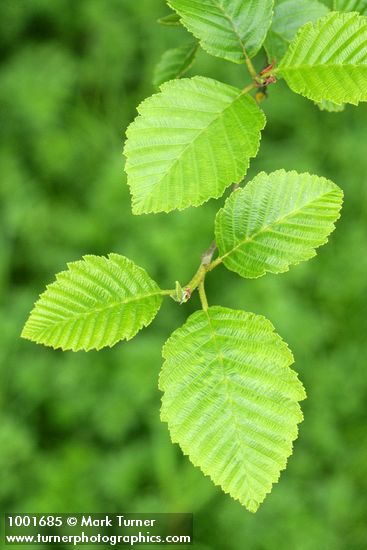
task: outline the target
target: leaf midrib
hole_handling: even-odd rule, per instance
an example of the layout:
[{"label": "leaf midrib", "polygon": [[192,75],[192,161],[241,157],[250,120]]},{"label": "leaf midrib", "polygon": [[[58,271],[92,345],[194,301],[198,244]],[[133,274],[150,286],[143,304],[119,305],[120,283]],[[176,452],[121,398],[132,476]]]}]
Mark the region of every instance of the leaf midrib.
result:
[{"label": "leaf midrib", "polygon": [[198,43],[194,43],[191,47],[187,47],[188,52],[187,52],[184,60],[181,65],[182,65],[180,70],[178,73],[176,78],[180,78],[190,69],[193,64],[195,60],[194,57],[198,49]]},{"label": "leaf midrib", "polygon": [[289,218],[301,212],[305,208],[317,202],[324,197],[335,192],[334,190],[330,190],[309,202],[302,205],[300,208],[293,210],[277,220],[263,227],[258,231],[248,238],[241,240],[237,245],[220,257],[221,261],[222,260],[227,257],[241,247],[254,241],[260,235],[268,231],[285,222]]},{"label": "leaf midrib", "polygon": [[367,69],[367,59],[366,62],[358,65],[351,63],[319,63],[311,65],[311,64],[307,65],[305,64],[297,65],[279,66],[278,69],[274,70],[274,74],[278,73],[281,74],[283,70],[288,71],[295,71],[301,69],[336,68],[344,68]]},{"label": "leaf midrib", "polygon": [[243,473],[247,480],[249,492],[252,498],[256,494],[251,485],[251,480],[248,474],[245,470],[247,461],[243,448],[244,444],[241,436],[241,432],[238,427],[238,423],[234,408],[228,381],[228,377],[225,368],[223,358],[213,325],[209,314],[209,310],[205,310],[204,312],[207,316],[209,329],[211,333],[214,347],[217,357],[218,363],[219,363],[223,373],[223,379],[225,382],[225,392],[226,396],[225,403],[229,403],[230,416],[233,420],[234,426],[234,430],[237,446],[237,453],[241,456],[242,464],[244,469]]},{"label": "leaf midrib", "polygon": [[210,127],[224,116],[224,113],[234,105],[245,93],[243,90],[238,90],[238,95],[233,98],[233,99],[223,110],[216,114],[215,118],[212,119],[208,125],[201,129],[199,133],[195,135],[194,139],[187,143],[184,148],[178,156],[172,162],[164,173],[163,177],[152,184],[147,190],[146,194],[141,202],[145,202],[146,199],[151,197],[152,189],[156,188],[163,184],[164,180],[168,177],[169,174],[174,168],[181,160],[188,150],[205,132],[209,131]]},{"label": "leaf midrib", "polygon": [[[110,309],[121,307],[130,303],[152,297],[162,295],[162,291],[158,291],[153,293],[137,296],[131,297],[130,299],[122,300],[115,302],[109,304],[103,307],[97,307],[89,309],[84,312],[80,312],[73,314],[68,317],[63,318],[62,317],[60,321],[50,322],[49,326],[52,327],[65,324],[74,320],[100,313],[106,311]],[[24,331],[28,327],[24,326]]]},{"label": "leaf midrib", "polygon": [[245,45],[242,40],[241,36],[238,31],[234,21],[233,20],[230,16],[230,15],[226,13],[224,8],[219,1],[212,0],[213,4],[217,6],[223,14],[225,18],[229,21],[230,25],[231,25],[235,35],[237,38],[241,48],[244,58],[245,60],[248,56],[247,52],[245,46]]}]

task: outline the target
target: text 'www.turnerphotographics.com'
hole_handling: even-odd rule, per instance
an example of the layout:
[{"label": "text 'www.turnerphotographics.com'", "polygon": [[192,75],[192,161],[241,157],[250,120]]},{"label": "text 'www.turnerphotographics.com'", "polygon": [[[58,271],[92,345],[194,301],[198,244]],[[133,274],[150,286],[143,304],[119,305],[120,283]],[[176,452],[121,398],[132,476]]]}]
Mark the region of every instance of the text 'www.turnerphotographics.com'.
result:
[{"label": "text 'www.turnerphotographics.com'", "polygon": [[9,545],[73,545],[71,546],[94,544],[114,546],[129,546],[151,544],[191,545],[193,541],[193,514],[139,514],[135,513],[107,514],[5,514],[4,544]]}]

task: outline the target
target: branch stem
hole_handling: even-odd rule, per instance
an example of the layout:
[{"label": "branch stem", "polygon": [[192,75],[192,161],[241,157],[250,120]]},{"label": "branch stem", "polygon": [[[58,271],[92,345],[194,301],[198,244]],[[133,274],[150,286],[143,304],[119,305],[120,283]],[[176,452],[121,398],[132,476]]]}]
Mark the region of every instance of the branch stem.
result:
[{"label": "branch stem", "polygon": [[204,279],[206,274],[206,267],[202,264],[200,264],[199,268],[192,279],[191,280],[186,286],[184,287],[189,289],[191,293],[197,288]]},{"label": "branch stem", "polygon": [[255,79],[257,76],[257,72],[246,50],[244,46],[242,46],[243,53],[245,60],[247,68],[252,78]]},{"label": "branch stem", "polygon": [[259,86],[258,85],[256,82],[252,82],[252,83],[248,85],[244,88],[242,90],[242,94],[244,94],[248,93]]},{"label": "branch stem", "polygon": [[222,257],[219,257],[210,263],[207,269],[208,272],[213,270],[214,269],[219,265],[222,263],[223,259]]},{"label": "branch stem", "polygon": [[212,260],[212,258],[217,248],[217,247],[215,239],[211,244],[209,248],[203,253],[201,257],[201,261],[202,265],[206,266],[210,264]]},{"label": "branch stem", "polygon": [[175,289],[164,289],[166,290],[161,290],[159,294],[163,296],[170,296],[174,295],[175,291]]},{"label": "branch stem", "polygon": [[200,300],[201,301],[202,309],[205,311],[207,311],[209,306],[208,307],[208,303],[205,291],[204,281],[203,279],[200,283],[198,288]]},{"label": "branch stem", "polygon": [[[189,282],[183,288],[178,281],[174,290],[162,290],[160,295],[168,295],[176,301],[182,304],[188,301],[195,290],[198,289],[202,306],[204,310],[208,310],[208,304],[205,292],[204,281],[207,273],[214,269],[223,262],[223,258],[219,256],[213,261],[213,257],[217,249],[217,245],[215,239],[206,251],[202,254],[200,266],[195,274]],[[271,64],[258,74],[244,47],[243,52],[248,70],[252,78],[252,82],[243,88],[241,93],[246,94],[262,85],[266,86],[271,83],[275,82],[276,80],[269,81],[269,77],[275,65]],[[232,192],[234,192],[241,186],[238,182],[232,185]]]}]

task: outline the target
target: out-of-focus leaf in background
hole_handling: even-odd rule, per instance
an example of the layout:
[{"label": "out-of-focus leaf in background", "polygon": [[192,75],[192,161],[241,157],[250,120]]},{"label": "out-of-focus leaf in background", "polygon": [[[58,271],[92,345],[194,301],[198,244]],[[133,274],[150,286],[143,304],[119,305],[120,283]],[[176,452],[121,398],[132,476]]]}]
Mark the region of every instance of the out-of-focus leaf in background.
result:
[{"label": "out-of-focus leaf in background", "polygon": [[[269,89],[269,100],[263,104],[268,120],[259,155],[250,168],[248,182],[258,171],[293,170],[318,174],[334,181],[345,191],[343,215],[327,246],[320,249],[318,257],[283,274],[246,282],[222,267],[209,275],[207,289],[210,304],[251,311],[269,318],[294,352],[295,367],[309,394],[303,405],[305,418],[287,470],[255,517],[212,485],[171,443],[166,426],[159,421],[160,393],[157,387],[163,341],[199,306],[196,296],[183,307],[167,300],[152,325],[130,342],[90,354],[56,352],[18,338],[35,298],[66,264],[86,254],[120,253],[145,268],[162,288],[170,288],[175,280],[188,281],[212,238],[214,215],[224,200],[212,200],[196,210],[134,217],[123,169],[122,146],[124,131],[136,114],[136,105],[154,91],[151,83],[154,67],[164,51],[190,39],[184,28],[165,28],[154,23],[169,12],[163,0],[72,0],[2,0],[0,23],[0,138],[0,286],[1,298],[0,327],[1,411],[0,436],[1,506],[3,510],[40,512],[85,511],[194,511],[197,549],[219,548],[265,550],[365,549],[367,537],[367,410],[366,336],[367,328],[367,215],[366,104],[337,114],[322,112],[309,101],[291,93],[282,82]],[[200,74],[242,87],[249,81],[243,68],[201,53],[188,75]],[[259,70],[267,63],[262,53],[254,61]]]}]

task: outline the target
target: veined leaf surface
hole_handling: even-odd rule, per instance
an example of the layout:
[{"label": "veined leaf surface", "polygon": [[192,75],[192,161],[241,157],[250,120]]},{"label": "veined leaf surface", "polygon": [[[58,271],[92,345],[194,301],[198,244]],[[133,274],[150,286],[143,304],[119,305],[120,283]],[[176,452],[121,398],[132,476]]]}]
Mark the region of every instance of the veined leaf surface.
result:
[{"label": "veined leaf surface", "polygon": [[162,56],[154,71],[154,85],[158,87],[165,82],[173,79],[182,77],[190,68],[194,61],[197,52],[198,46],[197,42],[191,42],[177,48],[171,49],[165,52]]},{"label": "veined leaf surface", "polygon": [[322,3],[317,0],[275,0],[274,15],[271,27],[266,37],[265,48],[268,54],[269,61],[275,60],[279,62],[285,54],[290,43],[296,34],[300,27],[311,21],[315,21],[328,13],[329,9]]},{"label": "veined leaf surface", "polygon": [[278,479],[292,451],[292,443],[297,437],[297,424],[302,421],[302,413],[298,402],[306,397],[304,389],[295,372],[289,368],[293,361],[293,356],[270,322],[263,317],[250,313],[219,307],[211,307],[206,311],[199,311],[190,316],[186,323],[172,334],[163,349],[164,364],[160,376],[159,386],[163,392],[161,417],[168,425],[172,441],[178,443],[189,459],[226,492],[239,501],[251,512],[255,512]]},{"label": "veined leaf surface", "polygon": [[215,228],[217,246],[224,265],[231,270],[246,278],[257,278],[268,273],[281,273],[288,270],[289,266],[309,259],[316,255],[316,248],[326,243],[328,236],[334,229],[342,204],[343,192],[333,182],[321,177],[280,170],[271,174],[261,173],[242,189],[235,191],[227,200],[224,206],[217,214]]},{"label": "veined leaf surface", "polygon": [[168,4],[180,15],[182,24],[199,40],[202,48],[212,55],[223,58],[236,63],[244,63],[246,55],[252,58],[259,50],[262,45],[271,22],[272,16],[273,0],[168,0]]},{"label": "veined leaf surface", "polygon": [[282,76],[293,91],[317,102],[325,100],[331,101],[337,104],[348,103],[357,105],[361,101],[367,101],[367,18],[356,13],[344,13],[333,12],[314,23],[310,23],[301,28],[295,39],[291,43],[278,69],[278,73]]},{"label": "veined leaf surface", "polygon": [[132,196],[132,207],[135,214],[183,209],[189,206],[197,206],[212,198],[219,198],[228,186],[242,180],[247,171],[250,159],[257,154],[262,130],[265,124],[265,117],[252,97],[238,89],[205,77],[195,77],[190,79],[173,80],[162,85],[161,92],[145,100],[138,108],[139,115],[127,130],[127,140],[124,151],[127,160],[125,167]]},{"label": "veined leaf surface", "polygon": [[22,332],[22,337],[55,348],[74,351],[83,350],[100,349],[106,346],[111,346],[123,339],[129,340],[141,329],[149,324],[155,316],[161,304],[161,291],[158,286],[148,275],[146,271],[126,258],[117,254],[110,254],[108,258],[88,255],[81,260],[67,264],[69,269],[56,275],[56,281],[49,285],[36,304]]}]

